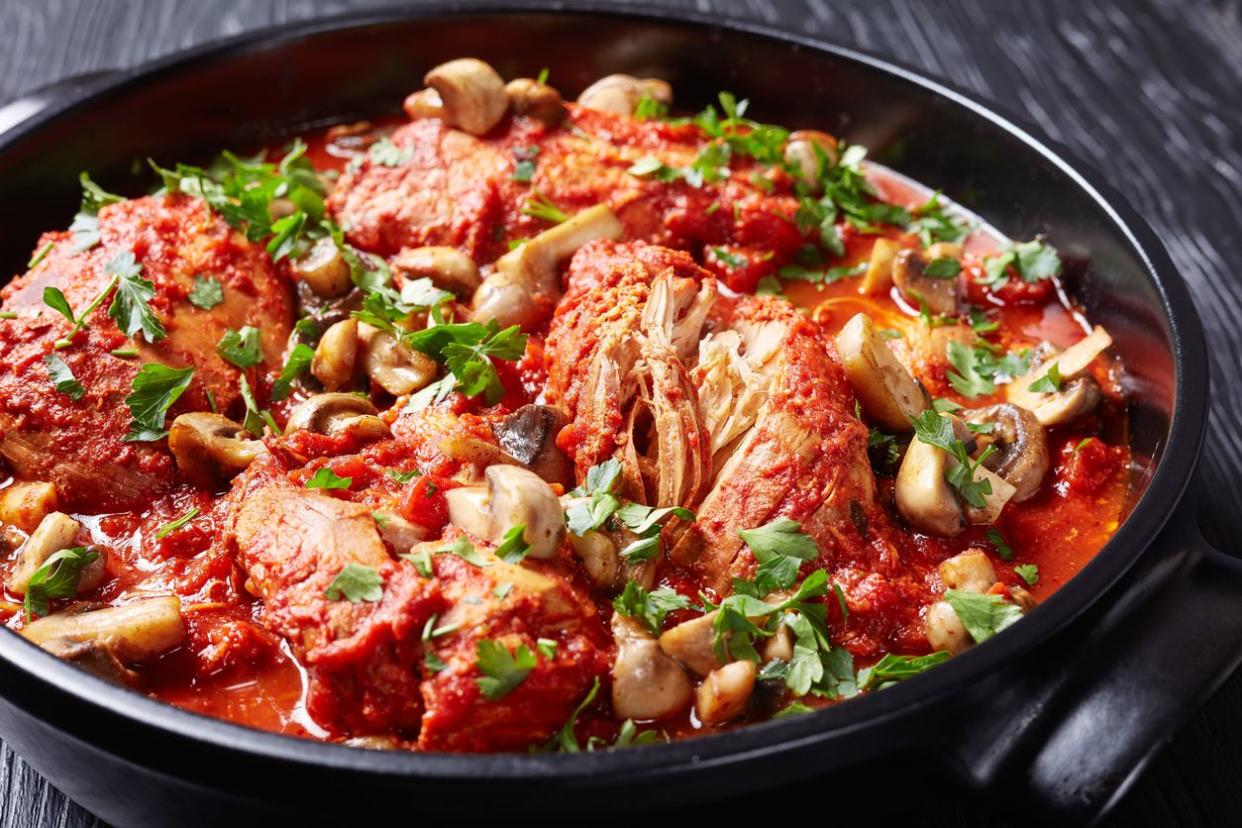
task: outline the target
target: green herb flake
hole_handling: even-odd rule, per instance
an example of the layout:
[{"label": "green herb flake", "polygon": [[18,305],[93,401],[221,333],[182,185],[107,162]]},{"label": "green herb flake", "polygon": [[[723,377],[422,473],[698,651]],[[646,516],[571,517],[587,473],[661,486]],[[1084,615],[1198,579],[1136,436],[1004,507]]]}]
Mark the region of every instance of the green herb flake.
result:
[{"label": "green herb flake", "polygon": [[517,525],[508,529],[504,534],[501,542],[495,551],[495,555],[503,561],[510,564],[520,564],[529,552],[530,546],[524,539],[525,525]]},{"label": "green herb flake", "polygon": [[374,568],[348,562],[333,580],[323,595],[329,600],[347,600],[352,603],[369,602],[373,603],[381,600],[383,596],[383,580]]},{"label": "green herb flake", "polygon": [[263,355],[260,342],[260,335],[258,329],[252,326],[245,326],[238,330],[228,329],[216,345],[217,352],[222,358],[240,369],[246,369],[257,365],[263,361]]},{"label": "green herb flake", "polygon": [[307,489],[348,489],[352,484],[352,477],[339,477],[330,468],[322,467],[303,485]]},{"label": "green herb flake", "polygon": [[309,370],[314,357],[314,350],[304,343],[299,342],[291,350],[278,378],[272,385],[271,396],[273,401],[279,401],[285,399],[291,391],[294,381]]},{"label": "green herb flake", "polygon": [[42,262],[55,246],[55,242],[49,241],[43,245],[32,255],[27,264],[27,269],[32,269]]},{"label": "green herb flake", "polygon": [[1046,373],[1037,379],[1028,386],[1029,391],[1037,393],[1054,393],[1060,390],[1062,385],[1062,379],[1059,370],[1059,366],[1057,362],[1053,362],[1049,367]]},{"label": "green herb flake", "polygon": [[1028,585],[1033,586],[1039,581],[1039,571],[1037,565],[1028,563],[1014,566],[1014,572],[1025,581]]},{"label": "green herb flake", "polygon": [[164,539],[174,532],[184,527],[201,513],[199,506],[194,506],[177,518],[158,527],[156,534],[156,539]]},{"label": "green herb flake", "polygon": [[512,652],[502,643],[488,639],[481,639],[477,644],[475,665],[482,676],[476,679],[476,685],[487,700],[495,701],[505,697],[524,681],[537,664],[536,655],[524,644],[520,644]]},{"label": "green herb flake", "polygon": [[160,439],[165,436],[164,425],[166,413],[188,387],[194,374],[194,368],[175,369],[158,363],[147,363],[141,367],[131,383],[132,392],[125,401],[131,412],[132,420],[129,433],[122,438],[128,442],[147,442]]},{"label": "green herb flake", "polygon": [[85,547],[74,547],[55,551],[31,576],[27,585],[23,603],[25,619],[28,623],[33,616],[47,616],[51,600],[73,597],[76,593],[82,576],[87,566],[99,558],[99,552]]},{"label": "green herb flake", "polygon": [[1011,547],[1008,545],[998,529],[991,527],[986,531],[986,536],[998,555],[1004,560],[1009,561],[1014,557],[1014,553]]},{"label": "green herb flake", "polygon": [[54,354],[50,354],[43,360],[48,370],[50,379],[56,390],[64,394],[74,401],[80,400],[85,395],[85,388],[76,378],[67,363],[60,357]]},{"label": "green herb flake", "polygon": [[666,616],[672,611],[691,608],[690,600],[668,587],[660,587],[651,591],[646,590],[642,585],[631,579],[627,583],[622,593],[615,598],[613,604],[615,611],[625,616],[637,619],[654,635],[659,635]]},{"label": "green herb flake", "polygon": [[988,593],[981,594],[950,589],[946,591],[944,597],[976,643],[981,643],[1020,620],[1023,614],[1020,608],[1013,604],[1006,602],[1002,596]]},{"label": "green herb flake", "polygon": [[859,671],[857,681],[859,688],[865,691],[879,689],[920,674],[949,659],[950,653],[943,651],[938,651],[926,655],[916,656],[909,656],[886,654],[873,665]]},{"label": "green herb flake", "polygon": [[196,275],[193,279],[193,286],[187,297],[191,304],[203,310],[209,310],[223,303],[223,288],[220,282],[213,278]]},{"label": "green herb flake", "polygon": [[561,210],[543,194],[536,190],[525,203],[521,210],[522,214],[527,215],[554,224],[559,224],[568,220],[570,216]]},{"label": "green herb flake", "polygon": [[148,305],[155,293],[154,283],[141,277],[142,265],[136,262],[133,252],[123,251],[105,266],[105,272],[117,277],[116,291],[107,314],[116,321],[117,326],[126,336],[133,337],[141,332],[148,342],[154,342],[164,338],[166,334],[163,325]]}]

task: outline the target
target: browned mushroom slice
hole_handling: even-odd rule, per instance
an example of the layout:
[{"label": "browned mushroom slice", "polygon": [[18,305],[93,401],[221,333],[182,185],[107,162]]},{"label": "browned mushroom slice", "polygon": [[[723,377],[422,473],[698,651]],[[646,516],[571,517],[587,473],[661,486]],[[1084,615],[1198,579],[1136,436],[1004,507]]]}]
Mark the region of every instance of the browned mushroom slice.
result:
[{"label": "browned mushroom slice", "polygon": [[266,451],[262,441],[255,439],[239,424],[221,415],[207,412],[196,412],[179,416],[173,423],[169,432],[169,446],[183,474],[202,485],[210,485],[229,479],[249,466],[254,459]]},{"label": "browned mushroom slice", "polygon": [[549,483],[560,483],[571,489],[573,482],[573,464],[555,443],[556,437],[567,421],[559,411],[547,406],[531,404],[522,407],[493,425],[492,429],[502,449],[517,462],[525,466]]},{"label": "browned mushroom slice", "polygon": [[[1032,412],[1042,425],[1051,426],[1066,423],[1092,409],[1101,400],[1101,393],[1095,379],[1086,372],[1090,364],[1112,344],[1111,338],[1103,327],[1096,326],[1088,336],[1068,348],[1041,362],[1024,376],[1016,379],[1006,386],[1006,394],[1009,401]],[[1038,387],[1041,380],[1048,378],[1050,386],[1053,365],[1060,379],[1059,387],[1033,391],[1032,386]]]},{"label": "browned mushroom slice", "polygon": [[904,296],[916,304],[925,304],[932,314],[951,315],[957,313],[957,293],[958,287],[957,270],[941,272],[930,267],[937,260],[924,251],[904,250],[895,256],[892,273],[893,280]]},{"label": "browned mushroom slice", "polygon": [[1037,492],[1050,466],[1050,456],[1043,426],[1032,412],[1012,404],[1004,403],[978,409],[966,410],[959,413],[967,422],[991,427],[986,433],[977,433],[974,438],[980,447],[991,445],[997,450],[984,460],[984,465],[1016,488],[1012,499],[1017,502],[1027,499]]},{"label": "browned mushroom slice", "polygon": [[354,394],[337,392],[317,395],[305,401],[294,409],[287,423],[286,432],[304,430],[334,436],[351,432],[361,439],[380,439],[391,435],[391,431],[386,423],[378,417],[378,411],[369,401]]}]

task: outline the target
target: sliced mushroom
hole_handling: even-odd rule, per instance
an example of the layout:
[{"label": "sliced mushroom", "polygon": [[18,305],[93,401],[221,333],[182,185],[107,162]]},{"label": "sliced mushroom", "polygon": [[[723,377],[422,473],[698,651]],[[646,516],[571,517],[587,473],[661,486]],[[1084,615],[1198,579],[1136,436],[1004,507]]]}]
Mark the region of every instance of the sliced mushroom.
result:
[{"label": "sliced mushroom", "polygon": [[625,116],[633,115],[639,101],[645,96],[667,105],[671,104],[673,99],[672,88],[666,81],[651,78],[641,79],[625,74],[613,74],[600,79],[588,87],[578,96],[577,103],[584,108],[613,113]]},{"label": "sliced mushroom", "polygon": [[508,455],[550,483],[560,483],[569,487],[573,482],[573,464],[565,454],[556,444],[556,436],[567,423],[563,415],[556,409],[546,406],[531,404],[522,407],[493,425],[492,429],[500,445]]},{"label": "sliced mushroom", "polygon": [[925,391],[902,365],[878,333],[869,317],[863,313],[857,313],[838,333],[835,340],[844,370],[864,412],[878,426],[888,432],[905,433],[911,430],[911,420],[928,407],[930,402]]},{"label": "sliced mushroom", "polygon": [[602,532],[591,530],[581,537],[572,533],[568,534],[570,542],[593,584],[600,589],[608,589],[616,584],[621,568],[621,560],[616,546],[610,538]]},{"label": "sliced mushroom", "polygon": [[722,665],[713,648],[715,638],[714,623],[717,613],[714,611],[677,625],[663,633],[659,639],[660,646],[664,652],[698,675],[705,676]]},{"label": "sliced mushroom", "polygon": [[435,119],[445,120],[445,114],[444,105],[437,90],[427,88],[412,93],[403,101],[403,108],[410,120]]},{"label": "sliced mushroom", "polygon": [[929,263],[934,260],[924,251],[904,250],[896,254],[892,272],[893,281],[906,297],[915,301],[924,303],[932,313],[940,315],[950,315],[956,313],[958,281],[957,277],[941,278],[927,275],[926,270]]},{"label": "sliced mushroom", "polygon": [[355,394],[337,392],[316,395],[297,406],[291,414],[286,426],[286,433],[302,430],[333,436],[351,434],[360,440],[373,440],[392,436],[387,424],[379,418],[377,408],[366,399]]},{"label": "sliced mushroom", "polygon": [[56,487],[52,482],[30,482],[15,482],[0,492],[0,523],[15,526],[25,532],[32,532],[49,513],[56,511],[60,507]]},{"label": "sliced mushroom", "polygon": [[180,644],[186,635],[180,612],[180,600],[176,595],[142,600],[120,606],[84,612],[55,614],[35,621],[21,630],[23,636],[40,647],[62,658],[77,660],[94,653],[104,652],[123,663],[138,663],[150,661]]},{"label": "sliced mushroom", "polygon": [[790,134],[783,153],[783,159],[786,165],[791,168],[804,183],[816,191],[820,190],[821,178],[824,168],[835,166],[840,158],[837,139],[829,134],[813,130],[797,130]]},{"label": "sliced mushroom", "polygon": [[200,485],[209,486],[229,479],[249,466],[251,462],[266,450],[261,441],[253,438],[241,425],[221,415],[208,412],[195,412],[178,416],[170,428],[168,439],[169,447],[182,473]]},{"label": "sliced mushroom", "polygon": [[388,393],[399,396],[419,390],[435,379],[438,369],[437,363],[429,356],[411,348],[392,334],[363,323],[358,328],[358,340],[362,350],[361,362],[368,376]]},{"label": "sliced mushroom", "polygon": [[788,626],[782,624],[766,642],[763,647],[762,655],[765,662],[775,660],[791,662],[793,658],[794,637]]},{"label": "sliced mushroom", "polygon": [[[1013,497],[1017,489],[1003,478],[981,465],[975,469],[973,477],[974,482],[988,481],[988,491],[981,494],[985,505],[980,508],[965,504],[964,509],[967,520],[971,523],[989,525],[997,522],[1005,506]],[[950,459],[949,463],[954,466],[957,461]]]},{"label": "sliced mushroom", "polygon": [[515,324],[528,330],[538,324],[541,310],[538,299],[541,295],[554,300],[560,293],[556,269],[559,262],[570,256],[586,243],[600,238],[619,239],[623,231],[621,223],[606,205],[600,204],[582,211],[564,222],[543,232],[497,260],[495,273],[487,278],[476,291],[472,301],[474,319],[485,322],[495,319],[503,328]]},{"label": "sliced mushroom", "polygon": [[757,675],[757,667],[753,661],[741,660],[730,663],[711,672],[696,691],[695,710],[698,719],[705,725],[719,725],[736,718],[744,713],[752,695]]},{"label": "sliced mushroom", "polygon": [[938,568],[941,579],[946,588],[980,594],[988,591],[997,581],[995,570],[988,556],[983,551],[976,548],[970,548],[943,561]]},{"label": "sliced mushroom", "polygon": [[393,257],[390,264],[405,279],[429,278],[438,287],[464,296],[472,293],[481,282],[478,268],[470,257],[455,248],[444,246],[428,246],[413,248],[404,248]]},{"label": "sliced mushroom", "polygon": [[390,546],[397,555],[408,553],[414,545],[425,540],[427,533],[426,528],[390,512],[377,512],[373,513],[383,541]]},{"label": "sliced mushroom", "polygon": [[924,621],[927,638],[933,651],[946,651],[953,655],[959,654],[973,644],[973,640],[950,604],[946,601],[937,601],[928,607]]},{"label": "sliced mushroom", "polygon": [[[66,514],[54,511],[45,517],[18,551],[17,559],[6,582],[7,589],[17,595],[25,595],[30,579],[56,552],[78,546],[76,540],[81,524]],[[95,588],[102,582],[105,574],[105,556],[101,555],[82,570],[77,587],[78,592],[85,592]]]},{"label": "sliced mushroom", "polygon": [[897,474],[894,490],[898,512],[913,526],[919,530],[945,536],[957,535],[965,526],[962,509],[952,488],[945,478],[950,457],[947,453],[916,438],[910,443]]},{"label": "sliced mushroom", "polygon": [[647,720],[663,718],[685,708],[689,703],[693,694],[692,684],[684,669],[675,661],[664,653],[657,642],[649,636],[643,627],[632,619],[618,613],[613,615],[612,628],[617,647],[617,654],[612,670],[612,701],[614,714],[620,718]]},{"label": "sliced mushroom", "polygon": [[443,109],[442,117],[446,124],[474,135],[482,135],[490,131],[504,116],[509,104],[503,80],[489,64],[474,58],[460,58],[439,65],[426,74],[423,82],[438,93]]},{"label": "sliced mushroom", "polygon": [[559,124],[564,118],[566,113],[560,93],[555,88],[531,78],[518,78],[505,85],[505,92],[511,108],[515,114],[535,118],[551,125]]},{"label": "sliced mushroom", "polygon": [[350,318],[336,322],[325,331],[316,347],[310,370],[313,376],[317,379],[330,391],[336,391],[351,385],[353,377],[358,347],[358,332],[359,324],[356,319]]},{"label": "sliced mushroom", "polygon": [[[1038,421],[1046,427],[1068,422],[1092,409],[1100,400],[1102,395],[1094,378],[1085,373],[1090,364],[1112,344],[1112,339],[1102,327],[1096,326],[1088,336],[1053,357],[1043,360],[1024,376],[1016,379],[1006,386],[1006,394],[1009,401],[1032,412]],[[1062,384],[1059,390],[1050,392],[1031,391],[1029,387],[1047,375],[1053,364],[1057,365]]]},{"label": "sliced mushroom", "polygon": [[975,438],[981,449],[990,444],[998,449],[984,460],[984,465],[1014,487],[1013,501],[1018,502],[1027,499],[1037,492],[1050,466],[1050,457],[1044,428],[1032,412],[1009,403],[1005,403],[960,412],[962,418],[971,423],[992,426],[990,433],[977,433]]},{"label": "sliced mushroom", "polygon": [[859,293],[872,296],[887,294],[893,283],[893,274],[896,257],[901,248],[896,242],[885,238],[877,238],[873,244],[867,269],[860,283]]},{"label": "sliced mushroom", "polygon": [[353,288],[349,266],[332,238],[325,237],[318,240],[309,251],[293,263],[292,267],[295,277],[302,281],[318,296],[325,298],[333,298],[343,296]]},{"label": "sliced mushroom", "polygon": [[472,534],[497,544],[511,527],[524,526],[523,539],[529,546],[529,557],[546,560],[554,555],[565,536],[564,518],[559,499],[548,484],[532,472],[517,466],[493,465],[485,471],[486,487],[462,487],[449,490],[445,493],[450,521]]}]

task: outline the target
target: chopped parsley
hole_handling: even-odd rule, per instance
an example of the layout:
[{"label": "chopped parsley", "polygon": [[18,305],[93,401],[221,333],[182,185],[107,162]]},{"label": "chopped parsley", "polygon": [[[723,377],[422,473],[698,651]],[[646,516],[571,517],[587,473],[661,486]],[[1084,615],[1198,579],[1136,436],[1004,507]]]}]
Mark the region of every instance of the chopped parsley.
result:
[{"label": "chopped parsley", "polygon": [[859,671],[857,682],[860,690],[880,689],[922,673],[933,667],[950,659],[950,653],[943,651],[938,651],[926,655],[916,656],[906,656],[886,654],[874,664]]},{"label": "chopped parsley", "polygon": [[118,328],[130,338],[141,332],[149,343],[165,338],[165,329],[148,304],[155,294],[154,283],[141,277],[143,266],[137,262],[132,251],[123,251],[105,266],[105,273],[114,275],[116,283],[116,291],[107,314],[115,320]]},{"label": "chopped parsley", "polygon": [[451,554],[478,568],[485,568],[491,565],[473,545],[465,535],[460,535],[450,546],[437,550],[435,554]]},{"label": "chopped parsley", "polygon": [[950,589],[946,591],[944,597],[976,643],[981,643],[1021,619],[1023,614],[1020,608],[1013,604],[1006,602],[1002,596],[988,593],[967,592]]},{"label": "chopped parsley", "polygon": [[659,635],[666,616],[672,611],[691,608],[690,600],[668,587],[660,587],[651,591],[646,590],[642,585],[631,579],[627,583],[622,593],[615,598],[613,604],[615,611],[625,616],[637,619],[654,635]]},{"label": "chopped parsley", "polygon": [[697,518],[692,511],[681,507],[655,508],[631,502],[618,507],[615,512],[617,519],[639,538],[619,551],[620,556],[629,564],[658,557],[662,552],[660,540],[662,522],[673,516],[692,522]]},{"label": "chopped parsley", "polygon": [[1029,352],[997,354],[995,347],[987,343],[972,347],[956,340],[949,340],[947,347],[947,357],[954,370],[947,372],[950,384],[958,393],[969,398],[995,393],[999,381],[1024,374],[1029,368]]},{"label": "chopped parsley", "polygon": [[132,392],[125,401],[130,410],[132,418],[129,433],[122,438],[128,442],[147,442],[160,439],[166,435],[164,428],[165,417],[168,410],[184,392],[191,382],[194,372],[193,368],[176,369],[157,363],[143,364],[131,383]]},{"label": "chopped parsley", "polygon": [[554,224],[559,224],[568,220],[570,216],[561,210],[543,194],[536,189],[522,207],[521,213]]},{"label": "chopped parsley", "polygon": [[997,285],[1005,281],[1013,270],[1025,283],[1033,283],[1052,278],[1060,273],[1062,266],[1059,255],[1054,247],[1037,239],[1012,245],[1005,250],[984,259],[984,268],[986,276],[984,284]]},{"label": "chopped parsley", "polygon": [[934,259],[928,263],[924,269],[924,275],[931,278],[944,279],[951,279],[956,278],[961,271],[961,264],[957,259],[949,257],[943,257]]},{"label": "chopped parsley", "polygon": [[481,639],[477,644],[475,668],[483,675],[476,679],[476,684],[486,699],[493,701],[499,700],[514,690],[529,674],[537,664],[537,656],[524,644],[519,644],[512,653],[503,643],[488,639]]},{"label": "chopped parsley", "polygon": [[199,515],[201,510],[198,506],[194,506],[180,516],[169,522],[163,524],[156,530],[156,539],[163,539],[167,537],[172,533],[182,528]]},{"label": "chopped parsley", "polygon": [[955,243],[961,241],[969,231],[968,226],[945,211],[940,202],[941,193],[937,190],[926,202],[912,211],[912,219],[905,229],[917,234],[923,247],[927,247],[936,242],[944,242]]},{"label": "chopped parsley", "polygon": [[519,564],[529,552],[530,546],[524,539],[525,525],[517,525],[508,529],[504,534],[501,542],[495,551],[495,555],[503,561],[510,564]]},{"label": "chopped parsley", "polygon": [[245,411],[243,422],[243,427],[253,435],[258,436],[262,435],[265,426],[271,430],[273,434],[280,435],[281,431],[268,410],[259,408],[250,385],[245,375],[241,374],[239,378],[239,388]]},{"label": "chopped parsley", "polygon": [[85,547],[74,547],[56,551],[32,574],[27,585],[23,605],[25,618],[28,623],[33,615],[47,616],[50,600],[74,597],[86,567],[99,558],[99,552]]},{"label": "chopped parsley", "polygon": [[521,183],[528,183],[532,181],[536,168],[536,159],[540,151],[539,146],[534,146],[514,148],[513,153],[515,158],[514,169],[511,179]]},{"label": "chopped parsley", "polygon": [[245,326],[238,330],[229,329],[218,342],[216,348],[218,354],[228,362],[241,369],[249,368],[259,364],[263,361],[263,355],[260,344],[260,335],[258,329],[252,326]]},{"label": "chopped parsley", "polygon": [[738,532],[759,563],[754,580],[755,597],[759,597],[775,590],[788,589],[796,581],[802,562],[817,559],[819,552],[818,547],[813,539],[802,532],[799,523],[786,517],[780,517],[760,527]]},{"label": "chopped parsley", "polygon": [[352,478],[337,476],[330,468],[322,467],[303,485],[307,489],[348,489],[352,484]]},{"label": "chopped parsley", "polygon": [[407,163],[412,157],[412,151],[407,147],[401,147],[392,142],[388,136],[383,136],[368,148],[368,155],[371,161],[378,165],[388,167],[398,167]]},{"label": "chopped parsley", "polygon": [[27,268],[32,269],[42,262],[55,246],[55,242],[49,241],[40,247],[27,262]]},{"label": "chopped parsley", "polygon": [[1004,560],[1009,561],[1014,557],[1014,553],[1012,549],[1006,542],[999,530],[994,527],[990,527],[985,534],[987,538],[1000,557]]},{"label": "chopped parsley", "polygon": [[214,278],[197,275],[193,279],[193,286],[187,297],[189,302],[196,307],[205,310],[209,310],[223,303],[223,288],[220,282]]},{"label": "chopped parsley", "polygon": [[668,105],[647,94],[642,94],[636,102],[634,110],[634,118],[639,121],[664,119],[668,114]]},{"label": "chopped parsley", "polygon": [[353,563],[347,563],[340,571],[325,591],[324,597],[330,600],[347,600],[352,603],[369,602],[373,603],[381,600],[383,596],[383,580],[374,568]]},{"label": "chopped parsley", "polygon": [[1039,573],[1037,565],[1028,563],[1014,566],[1014,572],[1025,581],[1028,585],[1033,586],[1039,581]]},{"label": "chopped parsley", "polygon": [[396,483],[404,485],[423,475],[420,471],[416,470],[405,472],[401,472],[394,470],[390,470],[386,475]]},{"label": "chopped parsley", "polygon": [[613,493],[622,470],[621,462],[613,458],[589,469],[584,485],[574,490],[571,495],[589,499],[576,501],[566,512],[566,520],[569,530],[574,534],[581,537],[603,525],[608,518],[621,507],[621,499]]},{"label": "chopped parsley", "polygon": [[85,395],[85,388],[76,378],[67,363],[60,357],[54,354],[49,354],[44,360],[51,380],[56,390],[64,394],[74,401],[80,400]]},{"label": "chopped parsley", "polygon": [[484,325],[476,322],[441,324],[403,335],[403,339],[411,347],[428,355],[442,363],[457,380],[455,390],[467,396],[482,395],[490,405],[499,402],[505,391],[492,360],[499,359],[512,361],[520,359],[525,351],[527,338],[516,325],[503,329],[493,320]]},{"label": "chopped parsley", "polygon": [[314,351],[307,344],[299,342],[291,350],[278,378],[273,384],[271,392],[272,401],[279,401],[287,397],[291,390],[293,382],[308,370],[314,358]]},{"label": "chopped parsley", "polygon": [[975,461],[971,459],[962,441],[956,438],[951,419],[933,410],[923,412],[917,417],[911,419],[917,439],[928,445],[944,450],[957,462],[945,471],[945,478],[967,504],[978,509],[986,505],[984,497],[992,493],[991,483],[986,478],[976,481],[973,477],[984,459],[996,449],[989,444]]},{"label": "chopped parsley", "polygon": [[1046,373],[1033,382],[1028,387],[1028,391],[1039,393],[1054,393],[1060,390],[1062,385],[1062,380],[1057,362],[1053,362],[1049,367]]},{"label": "chopped parsley", "polygon": [[123,197],[105,191],[91,179],[88,173],[82,172],[79,177],[83,192],[80,208],[69,228],[73,238],[74,250],[78,252],[84,251],[92,248],[100,243],[100,235],[98,213],[103,206],[124,201]]}]

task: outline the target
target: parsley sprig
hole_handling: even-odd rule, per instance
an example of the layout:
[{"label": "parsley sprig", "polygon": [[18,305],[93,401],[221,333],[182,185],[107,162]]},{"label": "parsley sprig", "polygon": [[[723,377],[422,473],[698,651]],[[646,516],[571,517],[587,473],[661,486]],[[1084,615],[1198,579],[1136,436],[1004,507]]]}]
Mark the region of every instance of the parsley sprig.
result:
[{"label": "parsley sprig", "polygon": [[955,462],[945,472],[945,478],[967,504],[978,509],[987,505],[984,498],[992,493],[991,483],[987,479],[975,480],[975,475],[983,460],[996,450],[993,445],[987,446],[977,459],[971,459],[963,442],[955,437],[953,424],[950,418],[934,410],[926,410],[912,420],[916,438],[928,445],[946,451]]},{"label": "parsley sprig", "polygon": [[44,616],[48,613],[50,600],[74,597],[86,567],[99,558],[99,552],[85,547],[74,547],[55,551],[31,576],[27,585],[23,605],[25,619],[28,623],[34,615]]}]

